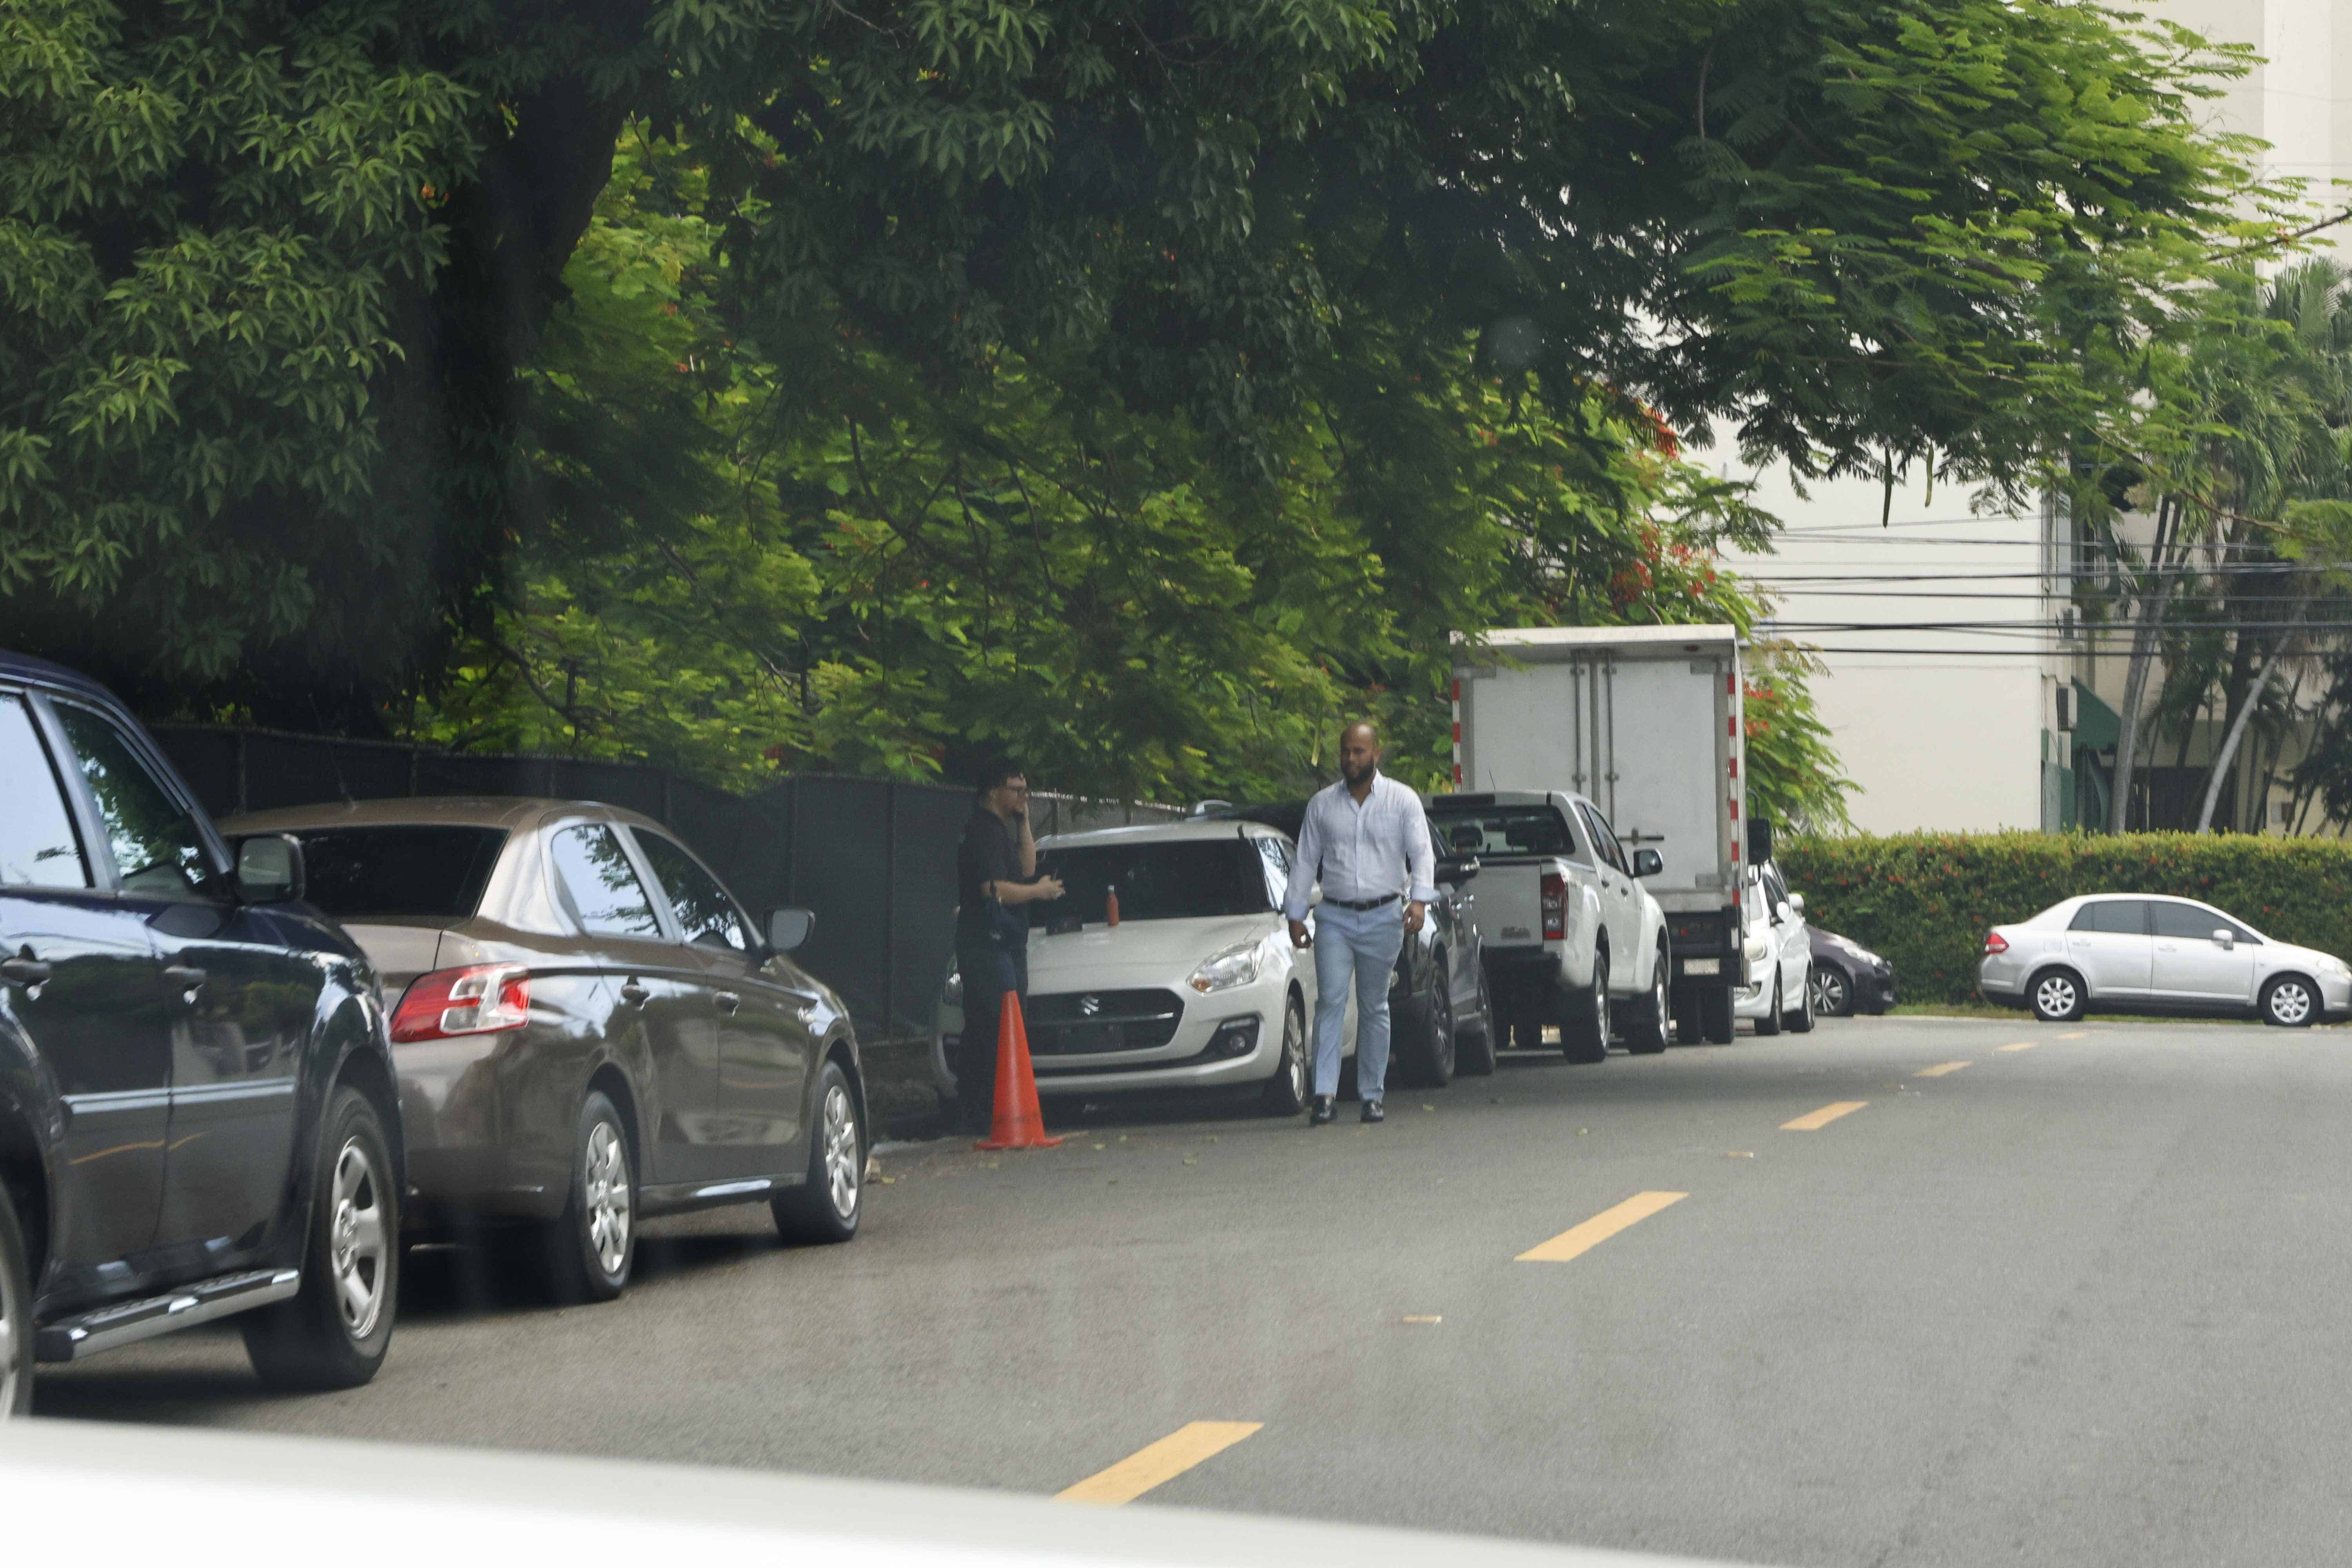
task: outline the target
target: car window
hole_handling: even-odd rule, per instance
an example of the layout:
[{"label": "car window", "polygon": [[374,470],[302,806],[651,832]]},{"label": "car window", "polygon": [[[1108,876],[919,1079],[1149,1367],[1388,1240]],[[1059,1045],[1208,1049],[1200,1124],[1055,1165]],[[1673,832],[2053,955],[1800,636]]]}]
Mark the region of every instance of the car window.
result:
[{"label": "car window", "polygon": [[60,702],[55,709],[99,808],[121,886],[127,891],[178,898],[218,899],[217,879],[196,821],[141,758],[131,742],[110,719],[77,705]]},{"label": "car window", "polygon": [[747,921],[725,889],[680,847],[665,837],[640,828],[635,831],[640,847],[670,902],[670,906],[687,941],[747,953],[751,948]]},{"label": "car window", "polygon": [[1287,848],[1282,840],[1270,834],[1253,838],[1264,867],[1269,898],[1274,908],[1282,908],[1286,900],[1291,862]]},{"label": "car window", "polygon": [[404,825],[301,831],[297,835],[304,849],[308,900],[339,919],[378,917],[466,918],[474,915],[509,836],[505,829],[492,827]]},{"label": "car window", "polygon": [[91,881],[59,781],[21,697],[0,695],[0,886],[64,889],[90,887]]},{"label": "car window", "polygon": [[1431,802],[1428,814],[1437,851],[1454,857],[1561,856],[1579,854],[1564,817],[1551,805],[1541,805],[1477,809],[1448,805],[1442,797]]},{"label": "car window", "polygon": [[650,900],[616,834],[611,827],[597,824],[580,824],[559,830],[549,840],[559,893],[582,930],[590,933],[659,939],[662,931]]},{"label": "car window", "polygon": [[2154,934],[2158,937],[2210,941],[2216,931],[2229,930],[2236,942],[2260,942],[2253,934],[2230,918],[2192,904],[2169,900],[2151,900],[2149,904]]},{"label": "car window", "polygon": [[1263,861],[1248,845],[1235,840],[1181,840],[1048,848],[1040,853],[1039,870],[1064,882],[1065,897],[1027,904],[1032,924],[1041,927],[1073,917],[1091,925],[1108,919],[1107,893],[1116,889],[1122,921],[1260,914],[1270,907]]},{"label": "car window", "polygon": [[2070,928],[2074,931],[2127,934],[2147,934],[2147,901],[2140,900],[2105,900],[2084,905],[2077,910]]},{"label": "car window", "polygon": [[1580,802],[1578,809],[1582,816],[1592,841],[1596,857],[1607,864],[1630,875],[1630,868],[1613,833],[1596,809]]}]

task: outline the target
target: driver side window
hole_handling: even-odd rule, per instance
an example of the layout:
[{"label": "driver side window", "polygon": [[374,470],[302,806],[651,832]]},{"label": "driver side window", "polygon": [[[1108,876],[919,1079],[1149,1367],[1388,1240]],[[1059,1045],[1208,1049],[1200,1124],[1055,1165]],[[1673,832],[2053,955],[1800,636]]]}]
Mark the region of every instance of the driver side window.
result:
[{"label": "driver side window", "polygon": [[640,828],[634,830],[639,846],[668,899],[684,935],[689,942],[740,953],[750,952],[751,944],[746,923],[730,897],[680,846],[662,836]]},{"label": "driver side window", "polygon": [[1285,907],[1291,871],[1291,859],[1287,846],[1279,838],[1268,834],[1253,839],[1263,862],[1271,908],[1279,910]]},{"label": "driver side window", "polygon": [[219,900],[224,896],[195,820],[141,758],[132,743],[111,721],[92,710],[61,700],[53,707],[98,805],[123,891],[181,900]]}]

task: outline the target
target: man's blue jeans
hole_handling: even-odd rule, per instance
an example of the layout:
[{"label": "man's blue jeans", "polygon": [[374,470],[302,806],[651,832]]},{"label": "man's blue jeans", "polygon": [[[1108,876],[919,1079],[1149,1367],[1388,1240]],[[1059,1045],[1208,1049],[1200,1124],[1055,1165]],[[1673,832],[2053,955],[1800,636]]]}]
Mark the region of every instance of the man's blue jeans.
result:
[{"label": "man's blue jeans", "polygon": [[1314,947],[1318,987],[1313,1092],[1320,1097],[1336,1093],[1341,1058],[1341,1037],[1348,993],[1351,983],[1357,994],[1357,1059],[1359,1093],[1365,1100],[1383,1099],[1391,1045],[1390,986],[1403,939],[1403,908],[1401,900],[1360,912],[1326,902],[1318,907]]}]

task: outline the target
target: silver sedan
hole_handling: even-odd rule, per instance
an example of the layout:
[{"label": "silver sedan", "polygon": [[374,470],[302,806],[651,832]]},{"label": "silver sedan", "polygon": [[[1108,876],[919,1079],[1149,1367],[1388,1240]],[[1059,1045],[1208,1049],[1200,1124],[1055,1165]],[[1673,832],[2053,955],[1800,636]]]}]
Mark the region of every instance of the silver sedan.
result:
[{"label": "silver sedan", "polygon": [[2030,1007],[2037,1017],[2054,1022],[2077,1018],[2093,1004],[2131,1011],[2254,1014],[2269,1024],[2297,1028],[2352,1012],[2352,966],[2331,953],[2271,940],[2219,909],[2194,900],[2166,897],[2095,895],[2069,899],[2016,924],[1995,926],[1987,935],[1979,976],[1979,990],[1990,1001]]}]

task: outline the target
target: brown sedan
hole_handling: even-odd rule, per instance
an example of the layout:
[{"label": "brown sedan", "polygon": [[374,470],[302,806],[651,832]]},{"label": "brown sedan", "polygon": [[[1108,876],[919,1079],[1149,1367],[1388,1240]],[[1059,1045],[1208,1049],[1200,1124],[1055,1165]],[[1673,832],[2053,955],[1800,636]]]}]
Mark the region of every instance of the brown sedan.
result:
[{"label": "brown sedan", "polygon": [[811,914],[782,910],[756,927],[718,879],[658,823],[604,805],[549,800],[421,798],[266,812],[234,819],[228,833],[290,832],[304,845],[309,900],[340,920],[383,974],[405,1126],[414,1226],[436,1233],[521,1221],[537,1234],[556,1292],[572,1300],[610,1300],[627,1283],[637,1218],[730,1203],[766,1200],[788,1238],[847,1241],[857,1229],[866,1137],[862,1073],[847,1012],[835,994],[784,956],[807,938]]}]

